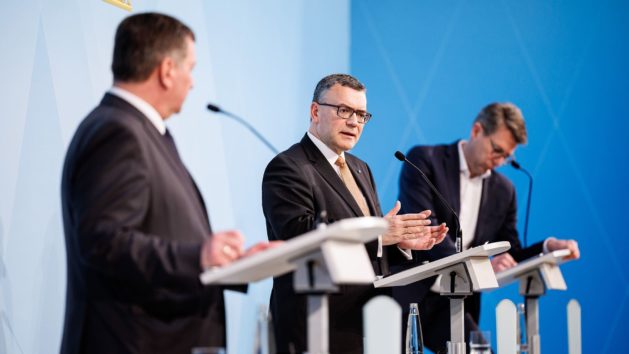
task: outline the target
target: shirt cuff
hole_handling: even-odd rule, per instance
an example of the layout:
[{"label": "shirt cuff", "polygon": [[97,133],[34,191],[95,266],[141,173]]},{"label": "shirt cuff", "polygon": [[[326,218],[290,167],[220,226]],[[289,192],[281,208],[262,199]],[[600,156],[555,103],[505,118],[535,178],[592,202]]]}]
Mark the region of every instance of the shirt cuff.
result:
[{"label": "shirt cuff", "polygon": [[412,250],[408,249],[404,249],[398,246],[398,249],[403,255],[407,260],[412,260],[413,258],[412,254]]},{"label": "shirt cuff", "polygon": [[552,237],[548,237],[543,243],[543,250],[544,254],[549,253],[550,251],[548,248],[548,242],[551,240],[556,240],[556,238]]}]

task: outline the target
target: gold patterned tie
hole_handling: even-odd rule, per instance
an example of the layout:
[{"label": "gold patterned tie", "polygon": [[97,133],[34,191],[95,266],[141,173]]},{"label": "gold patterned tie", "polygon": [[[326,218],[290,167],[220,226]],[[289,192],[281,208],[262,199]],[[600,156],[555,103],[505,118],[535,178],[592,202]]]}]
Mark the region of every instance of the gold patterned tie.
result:
[{"label": "gold patterned tie", "polygon": [[340,169],[340,174],[341,178],[352,195],[360,208],[364,216],[370,216],[370,212],[366,200],[364,196],[357,185],[357,184],[343,157],[339,156],[335,163]]}]

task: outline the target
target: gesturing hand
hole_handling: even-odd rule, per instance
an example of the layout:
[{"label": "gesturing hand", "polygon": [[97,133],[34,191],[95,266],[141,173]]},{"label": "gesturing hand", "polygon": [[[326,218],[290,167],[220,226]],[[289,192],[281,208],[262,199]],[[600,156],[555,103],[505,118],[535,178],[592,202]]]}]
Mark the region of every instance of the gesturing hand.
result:
[{"label": "gesturing hand", "polygon": [[429,226],[432,222],[428,219],[431,214],[431,210],[426,210],[419,213],[414,213],[399,215],[397,214],[401,208],[401,204],[398,200],[394,206],[384,217],[389,223],[389,227],[386,233],[382,237],[383,245],[389,245],[398,244],[401,248],[421,250],[431,248],[437,243],[441,242],[448,230],[444,223],[438,226]]}]

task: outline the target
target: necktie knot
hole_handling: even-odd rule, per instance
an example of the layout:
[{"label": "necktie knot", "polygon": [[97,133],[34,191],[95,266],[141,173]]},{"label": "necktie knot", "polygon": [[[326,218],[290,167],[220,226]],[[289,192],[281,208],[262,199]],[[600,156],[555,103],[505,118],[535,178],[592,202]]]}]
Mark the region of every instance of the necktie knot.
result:
[{"label": "necktie knot", "polygon": [[335,164],[341,168],[344,168],[345,166],[345,161],[343,157],[341,156],[339,156],[336,161]]}]

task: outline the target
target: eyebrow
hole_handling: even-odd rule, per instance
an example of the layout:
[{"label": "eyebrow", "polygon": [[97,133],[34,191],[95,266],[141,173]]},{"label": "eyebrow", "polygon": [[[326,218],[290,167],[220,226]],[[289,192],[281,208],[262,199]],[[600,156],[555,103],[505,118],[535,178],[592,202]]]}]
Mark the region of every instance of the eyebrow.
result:
[{"label": "eyebrow", "polygon": [[338,103],[335,105],[340,106],[341,106],[352,109],[352,110],[360,112],[367,112],[367,110],[365,109],[357,109],[347,104],[343,103]]}]

